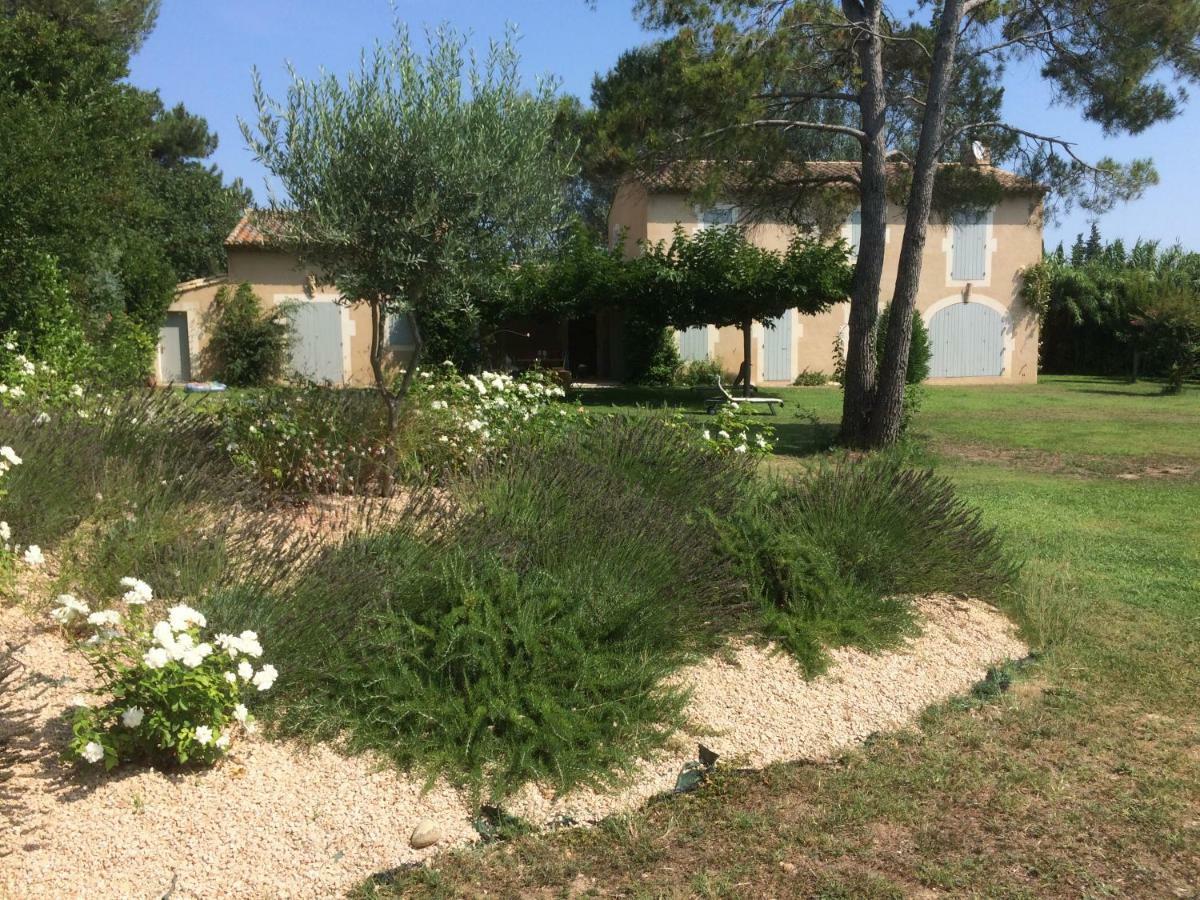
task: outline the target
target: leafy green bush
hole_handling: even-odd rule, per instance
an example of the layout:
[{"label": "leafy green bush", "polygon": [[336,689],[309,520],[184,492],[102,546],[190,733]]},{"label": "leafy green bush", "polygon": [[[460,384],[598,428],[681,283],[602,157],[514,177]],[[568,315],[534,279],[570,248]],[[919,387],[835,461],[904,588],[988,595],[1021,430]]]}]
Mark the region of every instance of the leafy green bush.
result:
[{"label": "leafy green bush", "polygon": [[793,382],[793,386],[822,386],[828,383],[832,377],[821,371],[811,370],[806,368],[800,373],[796,377]]},{"label": "leafy green bush", "polygon": [[209,600],[212,615],[231,631],[253,621],[276,637],[282,673],[275,713],[284,730],[324,738],[345,732],[353,749],[375,748],[398,762],[472,784],[497,799],[529,779],[544,779],[559,788],[602,781],[657,744],[678,721],[684,698],[662,680],[714,641],[719,622],[731,619],[730,596],[737,593],[729,562],[717,554],[705,511],[728,516],[753,473],[743,456],[712,454],[692,434],[653,417],[595,418],[552,441],[514,447],[507,461],[471,473],[450,486],[449,498],[426,506],[417,498],[399,523],[373,536],[356,538],[320,555],[292,580],[284,596],[250,585]]},{"label": "leafy green bush", "polygon": [[715,384],[717,378],[724,375],[720,364],[716,360],[706,359],[704,360],[692,360],[681,364],[675,374],[673,382],[675,386],[686,387],[711,386]]},{"label": "leafy green bush", "polygon": [[292,326],[286,316],[286,309],[277,307],[264,312],[261,301],[248,283],[242,283],[232,293],[227,285],[218,290],[209,314],[209,340],[207,349],[212,356],[217,378],[232,386],[263,386],[279,378],[286,360]]},{"label": "leafy green bush", "polygon": [[[906,384],[912,385],[921,383],[929,377],[932,352],[928,331],[919,312],[913,312],[912,321],[911,340],[906,375]],[[884,309],[877,320],[876,329],[876,353],[878,360],[883,358],[890,313],[890,307]]]},{"label": "leafy green bush", "polygon": [[170,607],[165,618],[151,626],[144,607],[154,599],[149,584],[129,576],[123,579],[125,614],[114,608],[91,611],[88,604],[70,595],[62,595],[51,615],[71,635],[90,630],[89,639],[75,643],[100,678],[94,693],[103,700],[102,705],[76,708],[68,756],[109,770],[124,762],[145,761],[161,765],[212,764],[230,745],[234,723],[248,728],[251,719],[243,701],[254,691],[269,691],[278,673],[270,663],[254,669],[263,651],[256,632],[247,630],[239,635],[215,634],[205,640],[206,616],[183,604]]},{"label": "leafy green bush", "polygon": [[1143,331],[1143,340],[1151,360],[1166,376],[1163,392],[1169,394],[1179,393],[1187,380],[1194,377],[1200,370],[1200,292],[1184,286],[1170,285],[1161,289],[1153,300],[1149,302],[1139,322]]},{"label": "leafy green bush", "polygon": [[[382,409],[374,393],[364,390],[338,389],[309,384],[295,387],[279,386],[228,399],[219,410],[223,433],[222,443],[237,466],[269,489],[296,494],[364,492],[381,479],[388,433]],[[402,425],[401,436],[411,436]]]},{"label": "leafy green bush", "polygon": [[1012,583],[1015,572],[994,532],[983,526],[978,513],[958,498],[950,482],[929,470],[911,469],[899,457],[885,456],[824,466],[809,475],[770,483],[727,521],[718,524],[726,551],[739,562],[753,600],[759,605],[766,633],[786,646],[811,673],[825,665],[824,647],[850,645],[871,648],[884,646],[906,632],[912,620],[908,597],[935,591],[965,592],[974,596],[993,597]]},{"label": "leafy green bush", "polygon": [[672,385],[682,362],[677,348],[674,332],[659,322],[648,320],[635,313],[631,313],[625,318],[623,343],[627,376],[631,383],[655,386]]}]

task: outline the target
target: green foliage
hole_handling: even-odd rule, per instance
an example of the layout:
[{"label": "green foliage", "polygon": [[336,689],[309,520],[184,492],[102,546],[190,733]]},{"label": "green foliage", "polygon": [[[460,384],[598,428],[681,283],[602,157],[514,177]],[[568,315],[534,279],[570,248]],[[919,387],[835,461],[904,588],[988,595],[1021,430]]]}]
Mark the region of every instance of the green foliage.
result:
[{"label": "green foliage", "polygon": [[[482,65],[467,54],[465,39],[444,29],[431,36],[429,55],[421,57],[400,25],[396,34],[363,57],[361,72],[343,82],[330,73],[309,81],[295,76],[282,102],[269,99],[256,72],[257,127],[242,123],[248,144],[282,186],[288,202],[263,219],[263,226],[296,247],[301,256],[319,266],[345,297],[367,299],[382,330],[387,315],[406,315],[419,325],[430,306],[456,295],[465,310],[473,297],[459,287],[497,276],[550,246],[563,203],[571,156],[554,136],[557,108],[551,83],[541,82],[531,91],[521,82],[513,40],[494,43]],[[406,377],[392,389],[384,381],[377,385],[394,421],[395,408],[412,383]],[[419,328],[415,331],[417,363],[422,355]]]},{"label": "green foliage", "polygon": [[1200,290],[1180,285],[1167,285],[1148,303],[1140,320],[1144,343],[1151,358],[1165,374],[1164,394],[1179,393],[1187,380],[1195,378],[1200,369]]},{"label": "green foliage", "polygon": [[227,284],[218,290],[210,312],[208,352],[212,354],[217,377],[231,386],[265,386],[281,376],[287,356],[291,332],[287,307],[263,310],[261,301],[249,283],[242,283],[232,292]]},{"label": "green foliage", "polygon": [[[911,334],[905,382],[909,385],[919,385],[929,376],[932,351],[927,328],[919,312],[914,312],[912,319]],[[882,358],[890,314],[890,306],[882,311],[876,323],[876,358]]]},{"label": "green foliage", "polygon": [[1011,584],[1015,572],[994,532],[983,525],[978,512],[960,500],[948,479],[909,466],[897,455],[828,464],[805,476],[770,483],[727,521],[719,524],[725,552],[736,558],[749,586],[749,595],[760,611],[765,632],[788,648],[810,673],[825,666],[825,648],[849,645],[870,648],[885,646],[909,631],[912,617],[908,597],[936,591],[963,592],[979,597],[995,597]]},{"label": "green foliage", "polygon": [[[1044,372],[1114,374],[1128,372],[1142,349],[1138,320],[1162,291],[1170,292],[1177,286],[1195,290],[1200,286],[1200,255],[1177,245],[1164,249],[1155,241],[1138,241],[1128,251],[1120,240],[1105,244],[1095,227],[1086,240],[1079,235],[1069,256],[1060,249],[1023,273],[1022,299],[1042,317],[1040,363]],[[1166,375],[1171,362],[1151,356],[1137,363],[1145,374]]]},{"label": "green foliage", "polygon": [[401,516],[398,524],[372,536],[352,539],[314,560],[287,587],[287,601],[252,586],[213,600],[214,617],[233,630],[255,621],[278,642],[281,677],[275,717],[284,730],[320,737],[346,733],[352,749],[375,749],[397,761],[473,784],[497,799],[526,780],[541,779],[557,788],[603,781],[661,742],[679,717],[684,697],[662,680],[712,641],[715,622],[729,619],[730,569],[716,553],[701,510],[727,515],[752,475],[743,458],[710,453],[686,430],[646,416],[585,420],[560,441],[515,447],[506,463],[486,467],[453,486],[456,507],[441,503]]},{"label": "green foliage", "polygon": [[299,495],[315,493],[356,493],[378,483],[383,474],[387,428],[377,400],[367,390],[331,389],[312,384],[297,386],[278,386],[229,398],[220,409],[221,443],[237,466],[269,490]]},{"label": "green foliage", "polygon": [[662,325],[660,320],[649,320],[635,310],[630,310],[623,323],[622,347],[625,361],[627,380],[634,384],[663,386],[673,384],[682,362],[680,357],[673,330]]},{"label": "green foliage", "polygon": [[702,360],[692,360],[682,364],[676,372],[672,383],[676,386],[685,387],[694,387],[713,386],[718,378],[724,376],[720,363],[712,359],[704,359]]},{"label": "green foliage", "polygon": [[7,236],[0,240],[0,331],[14,346],[8,353],[19,351],[32,358],[68,373],[85,368],[87,347],[79,311],[70,301],[67,285],[54,259],[46,253],[37,250],[31,241]]},{"label": "green foliage", "polygon": [[59,579],[65,585],[99,597],[113,593],[120,578],[135,572],[152,582],[165,597],[196,597],[219,577],[229,563],[227,543],[231,512],[241,502],[246,490],[231,468],[217,428],[208,415],[169,392],[143,391],[124,396],[109,394],[71,398],[71,405],[0,411],[0,434],[20,450],[25,462],[7,476],[7,496],[0,498],[0,519],[9,523],[15,543],[35,544],[55,554]]},{"label": "green foliage", "polygon": [[806,368],[797,375],[793,382],[793,386],[823,386],[835,379],[830,375],[822,371],[810,370]]},{"label": "green foliage", "polygon": [[[220,173],[197,161],[212,152],[216,142],[203,121],[178,107],[166,114],[157,95],[134,87],[127,82],[129,55],[152,26],[157,5],[143,0],[88,0],[66,4],[53,0],[21,0],[0,16],[0,103],[5,125],[0,140],[0,230],[8,253],[18,251],[35,267],[45,258],[53,259],[86,339],[78,344],[101,342],[112,318],[125,316],[155,335],[178,280],[200,274],[223,259],[222,241],[247,195],[222,187]],[[130,372],[107,372],[107,346],[92,346],[88,355],[108,377],[127,377]],[[29,347],[30,355],[43,358],[35,348]]]},{"label": "green foliage", "polygon": [[119,312],[109,318],[93,340],[96,356],[92,367],[91,380],[96,383],[126,387],[144,383],[150,372],[157,347],[156,332],[150,330],[126,314]]},{"label": "green foliage", "polygon": [[240,636],[215,635],[206,641],[204,615],[184,605],[171,607],[166,618],[150,626],[144,607],[153,600],[151,587],[133,577],[123,579],[127,613],[112,608],[88,614],[88,604],[70,595],[59,596],[59,607],[51,614],[67,628],[79,628],[73,620],[86,614],[93,636],[77,646],[100,678],[94,693],[103,700],[102,705],[81,707],[74,712],[68,757],[90,764],[102,763],[107,771],[127,762],[147,762],[159,766],[212,765],[228,748],[235,722],[248,727],[250,717],[243,701],[253,690],[269,691],[277,674],[273,665],[265,664],[256,672],[250,660],[261,658],[262,648],[254,631],[244,631]]}]

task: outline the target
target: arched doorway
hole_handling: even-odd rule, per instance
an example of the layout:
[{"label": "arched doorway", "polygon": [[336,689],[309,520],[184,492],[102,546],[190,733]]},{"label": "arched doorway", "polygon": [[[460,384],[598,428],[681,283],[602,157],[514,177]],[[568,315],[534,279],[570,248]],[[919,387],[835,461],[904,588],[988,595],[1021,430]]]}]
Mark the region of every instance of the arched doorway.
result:
[{"label": "arched doorway", "polygon": [[999,376],[1003,374],[1005,357],[1005,318],[998,310],[979,302],[954,302],[938,310],[930,317],[928,327],[932,353],[930,377],[939,378]]}]

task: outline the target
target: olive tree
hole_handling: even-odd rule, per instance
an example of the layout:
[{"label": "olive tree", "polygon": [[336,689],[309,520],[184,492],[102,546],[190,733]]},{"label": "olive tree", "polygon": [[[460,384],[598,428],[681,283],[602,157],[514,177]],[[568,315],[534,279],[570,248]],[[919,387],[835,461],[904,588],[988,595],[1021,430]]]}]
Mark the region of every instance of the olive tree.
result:
[{"label": "olive tree", "polygon": [[[467,50],[464,37],[444,29],[428,35],[428,53],[418,54],[406,29],[398,23],[394,37],[363,55],[358,72],[342,79],[325,71],[311,81],[291,71],[292,80],[282,101],[268,98],[257,70],[253,80],[258,122],[241,124],[248,144],[283,190],[260,215],[260,222],[334,284],[347,304],[367,303],[371,312],[370,360],[376,387],[387,409],[389,433],[394,434],[402,405],[422,354],[422,318],[444,310],[445,296],[456,296],[466,317],[473,301],[469,292],[452,289],[520,263],[547,247],[562,206],[573,153],[554,137],[557,106],[554,83],[542,79],[531,91],[522,87],[512,38],[492,43],[482,62]],[[399,379],[384,367],[390,317],[407,318],[415,350]]]}]

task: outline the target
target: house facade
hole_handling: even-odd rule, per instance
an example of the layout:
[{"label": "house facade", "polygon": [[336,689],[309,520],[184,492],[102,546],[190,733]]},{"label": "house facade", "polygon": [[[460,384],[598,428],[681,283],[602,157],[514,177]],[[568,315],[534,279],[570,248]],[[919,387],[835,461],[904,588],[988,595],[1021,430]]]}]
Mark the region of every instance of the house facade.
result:
[{"label": "house facade", "polygon": [[[932,347],[931,381],[962,383],[1035,383],[1038,364],[1038,318],[1020,299],[1021,272],[1042,259],[1042,202],[1045,188],[990,166],[986,170],[1001,187],[1000,201],[986,211],[930,220],[915,307],[929,330]],[[746,222],[734,201],[701,208],[691,203],[687,173],[668,168],[652,175],[628,180],[618,189],[609,218],[610,235],[614,243],[624,234],[627,253],[638,253],[639,242],[670,242],[677,226],[689,233],[742,221],[752,242],[782,252],[796,233],[793,227],[771,222]],[[752,334],[751,378],[760,384],[791,384],[801,372],[833,372],[836,340],[848,334],[849,302],[817,315],[800,315],[793,309],[767,325],[755,323]],[[732,327],[701,326],[676,333],[680,354],[686,360],[715,359],[728,373],[738,372],[743,356],[742,332]],[[892,297],[904,228],[904,209],[888,203],[881,307]],[[833,178],[844,176],[849,187],[858,164],[830,162],[809,164],[816,174]],[[859,236],[857,211],[841,227],[841,236],[856,253]]]},{"label": "house facade", "polygon": [[[214,375],[213,364],[206,351],[211,328],[213,304],[219,290],[227,284],[231,290],[243,283],[249,283],[266,308],[279,307],[293,322],[289,364],[290,374],[315,382],[337,385],[372,385],[370,362],[371,316],[367,304],[343,304],[333,286],[322,283],[319,273],[301,264],[294,253],[274,247],[246,215],[226,238],[227,274],[180,284],[160,332],[156,375],[160,385],[207,379]],[[389,324],[388,352],[394,361],[407,358],[413,348],[406,322],[398,318]]]},{"label": "house facade", "polygon": [[[1038,319],[1020,300],[1021,272],[1042,259],[1042,188],[1000,170],[991,170],[1002,189],[999,202],[983,213],[930,221],[916,305],[929,330],[933,353],[930,380],[963,383],[1017,383],[1037,381]],[[215,374],[207,350],[214,300],[221,287],[249,283],[266,306],[284,310],[294,323],[289,366],[291,374],[317,383],[370,386],[370,310],[366,304],[340,304],[338,293],[292,253],[271,242],[246,215],[226,239],[227,275],[180,284],[161,330],[156,375],[161,384],[207,379]],[[667,168],[652,176],[629,179],[617,190],[608,220],[614,244],[624,234],[626,253],[635,254],[643,242],[670,241],[677,226],[688,232],[742,222],[754,242],[782,252],[796,232],[791,226],[761,221],[749,223],[734,201],[700,209],[689,200],[693,191],[679,173]],[[495,335],[493,365],[504,367],[542,366],[570,368],[577,379],[621,380],[626,376],[624,314],[614,310],[568,322],[513,321]],[[848,333],[849,303],[842,303],[819,315],[800,315],[793,309],[770,323],[754,323],[750,372],[755,383],[790,385],[801,372],[833,372],[836,340]],[[675,334],[684,360],[715,359],[728,374],[739,370],[744,349],[739,329],[704,326]],[[889,204],[881,304],[891,299],[904,227],[904,209]],[[413,350],[407,323],[400,317],[388,324],[388,364],[402,364]],[[824,176],[854,178],[856,163],[812,163]],[[853,212],[841,228],[841,237],[856,251],[859,227]]]}]

